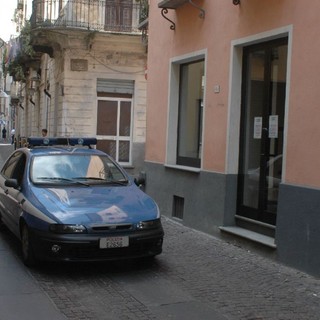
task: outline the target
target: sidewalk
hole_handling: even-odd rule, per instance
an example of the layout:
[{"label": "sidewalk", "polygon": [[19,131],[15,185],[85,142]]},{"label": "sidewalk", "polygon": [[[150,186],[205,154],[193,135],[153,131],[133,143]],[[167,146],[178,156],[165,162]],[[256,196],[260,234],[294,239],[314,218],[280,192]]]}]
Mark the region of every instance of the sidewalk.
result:
[{"label": "sidewalk", "polygon": [[30,274],[27,268],[24,266],[19,257],[15,256],[13,251],[5,240],[5,236],[12,237],[5,229],[0,235],[0,320],[33,320],[37,319],[56,320],[64,320],[66,319],[56,308],[53,303],[43,290],[38,286]]},{"label": "sidewalk", "polygon": [[[9,235],[9,231],[5,230],[0,233],[0,320],[33,320],[37,319],[56,320],[61,320],[66,319],[56,308],[53,303],[43,290],[38,286],[27,269],[23,264],[21,260],[9,246],[8,243],[11,243],[13,236]],[[8,143],[0,142],[0,168],[7,158],[14,150],[14,146]],[[5,241],[6,237],[10,238],[10,241]]]}]

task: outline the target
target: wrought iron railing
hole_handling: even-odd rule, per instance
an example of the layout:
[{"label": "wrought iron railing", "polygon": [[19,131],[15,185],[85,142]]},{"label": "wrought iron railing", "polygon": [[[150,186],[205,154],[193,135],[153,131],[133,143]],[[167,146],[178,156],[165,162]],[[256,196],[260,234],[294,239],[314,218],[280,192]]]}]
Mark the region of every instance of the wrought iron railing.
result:
[{"label": "wrought iron railing", "polygon": [[148,0],[33,0],[31,23],[32,28],[81,28],[89,30],[98,31],[125,32],[141,32],[138,28],[139,23],[148,17]]}]

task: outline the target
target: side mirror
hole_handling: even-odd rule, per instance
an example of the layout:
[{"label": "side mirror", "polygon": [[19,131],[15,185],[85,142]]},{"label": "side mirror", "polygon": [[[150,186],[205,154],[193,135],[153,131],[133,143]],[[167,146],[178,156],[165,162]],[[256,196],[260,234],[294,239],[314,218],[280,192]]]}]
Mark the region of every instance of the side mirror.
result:
[{"label": "side mirror", "polygon": [[146,176],[144,172],[140,172],[138,177],[133,179],[135,180],[134,181],[137,186],[140,187],[140,188],[145,186],[146,182]]},{"label": "side mirror", "polygon": [[6,180],[5,181],[5,186],[16,189],[20,189],[20,186],[17,179],[8,179]]}]

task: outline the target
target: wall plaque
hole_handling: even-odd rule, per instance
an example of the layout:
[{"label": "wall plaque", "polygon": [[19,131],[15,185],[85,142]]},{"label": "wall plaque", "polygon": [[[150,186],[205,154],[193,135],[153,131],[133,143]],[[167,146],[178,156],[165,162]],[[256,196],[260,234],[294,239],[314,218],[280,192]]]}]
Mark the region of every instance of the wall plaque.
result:
[{"label": "wall plaque", "polygon": [[88,60],[82,59],[71,59],[71,71],[88,71]]}]

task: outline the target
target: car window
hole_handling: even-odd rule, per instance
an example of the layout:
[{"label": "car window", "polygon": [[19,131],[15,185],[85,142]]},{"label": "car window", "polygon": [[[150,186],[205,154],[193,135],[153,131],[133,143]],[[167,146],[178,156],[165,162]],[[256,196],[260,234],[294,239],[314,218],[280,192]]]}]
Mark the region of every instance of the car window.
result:
[{"label": "car window", "polygon": [[23,176],[25,170],[26,156],[24,153],[20,152],[16,152],[9,158],[4,167],[2,170],[2,174],[8,179],[12,178],[13,179],[17,179],[19,184],[21,183]]},{"label": "car window", "polygon": [[[60,154],[35,156],[33,160],[30,173],[32,181],[36,183],[50,182],[50,179],[54,180],[59,178],[70,179],[87,180],[92,183],[114,180],[124,180],[126,179],[119,168],[107,157],[98,155]],[[88,180],[96,180],[95,182]]]}]

